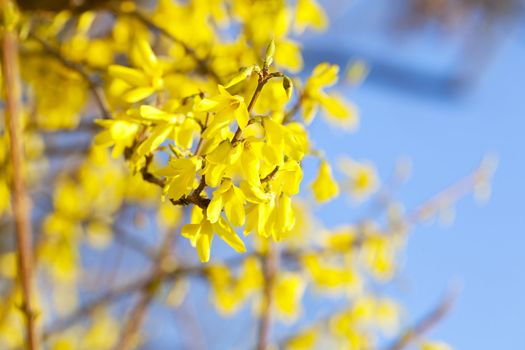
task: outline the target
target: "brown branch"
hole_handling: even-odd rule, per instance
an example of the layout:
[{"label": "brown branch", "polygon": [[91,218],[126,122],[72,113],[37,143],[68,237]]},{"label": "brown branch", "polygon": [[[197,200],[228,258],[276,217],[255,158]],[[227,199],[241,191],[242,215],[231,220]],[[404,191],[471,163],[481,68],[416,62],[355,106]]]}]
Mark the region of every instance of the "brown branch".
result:
[{"label": "brown branch", "polygon": [[[205,276],[207,272],[207,267],[202,265],[184,266],[177,267],[171,270],[160,270],[163,272],[158,276],[144,276],[115,288],[104,293],[78,309],[69,315],[56,321],[44,332],[43,338],[46,339],[55,334],[63,331],[71,327],[84,319],[96,309],[115,302],[128,295],[146,288],[154,288],[159,282],[164,283],[172,281],[177,279],[181,276],[192,275],[201,276]],[[258,255],[255,253],[239,256],[237,255],[225,261],[224,264],[231,265],[237,265],[249,257]]]},{"label": "brown branch", "polygon": [[[170,202],[174,205],[179,205],[186,206],[192,204],[196,205],[202,209],[206,209],[210,203],[210,199],[206,198],[201,195],[202,192],[206,186],[204,174],[201,178],[199,185],[190,195],[185,195],[180,198],[176,200],[170,198]],[[145,165],[141,170],[142,177],[144,181],[154,184],[163,189],[166,184],[166,180],[157,177],[149,172],[149,167],[153,159],[153,155],[146,155],[146,161]]]},{"label": "brown branch", "polygon": [[162,188],[166,185],[166,181],[164,179],[158,178],[156,176],[149,172],[149,168],[153,160],[153,154],[149,154],[145,156],[145,164],[143,168],[141,170],[141,174],[144,181],[154,184]]},{"label": "brown branch", "polygon": [[439,211],[443,206],[450,205],[471,192],[480,181],[488,181],[494,172],[493,164],[489,161],[484,160],[480,166],[471,173],[443,190],[430,199],[422,203],[406,216],[404,223],[409,226],[414,224]]},{"label": "brown branch", "polygon": [[85,80],[89,87],[102,114],[105,119],[109,119],[111,116],[110,110],[106,98],[102,89],[92,78],[85,70],[83,66],[67,59],[56,49],[44,40],[33,33],[29,31],[29,38],[30,38],[36,41],[41,45],[45,52],[54,58],[67,68],[77,73]]},{"label": "brown branch", "polygon": [[276,166],[269,174],[262,179],[261,180],[262,183],[270,181],[274,178],[277,173],[279,169],[279,166]]},{"label": "brown branch", "polygon": [[153,260],[155,258],[155,254],[154,250],[149,248],[147,244],[142,240],[134,236],[127,233],[123,227],[114,226],[114,236],[116,240],[122,245],[130,248],[141,255],[145,258],[149,260]]},{"label": "brown branch", "polygon": [[210,113],[209,111],[206,115],[205,121],[201,129],[201,136],[199,140],[196,148],[195,155],[200,155],[200,153],[204,144],[204,139],[202,136],[202,135],[208,126],[209,121],[210,117]]},{"label": "brown branch", "polygon": [[452,307],[457,295],[456,291],[447,294],[429,314],[414,325],[405,330],[397,340],[386,349],[389,350],[401,350],[407,347],[413,342],[425,334],[436,325],[448,314]]},{"label": "brown branch", "polygon": [[156,261],[151,271],[152,283],[146,285],[141,288],[139,300],[130,313],[122,331],[118,342],[115,348],[117,350],[126,350],[135,348],[137,346],[140,329],[148,310],[149,306],[153,300],[160,284],[164,269],[163,268],[163,264],[170,252],[171,244],[176,232],[175,230],[171,230],[165,236],[160,246]]},{"label": "brown branch", "polygon": [[[39,341],[36,326],[36,317],[32,297],[33,291],[32,242],[31,212],[30,201],[25,184],[25,176],[21,104],[21,90],[18,60],[18,37],[14,28],[4,24],[2,39],[2,67],[5,97],[5,114],[7,131],[9,135],[10,145],[10,157],[13,174],[11,192],[17,244],[20,282],[22,293],[22,301],[21,310],[25,316],[26,326],[27,348],[31,350],[39,349]],[[7,0],[1,2],[2,9],[15,5]],[[4,18],[6,22],[12,19]]]},{"label": "brown branch", "polygon": [[[268,81],[273,78],[279,77],[283,77],[283,74],[279,72],[268,73],[265,69],[259,75],[258,82],[257,86],[247,107],[248,113],[251,113],[255,105],[255,104],[259,97],[262,90]],[[240,140],[241,135],[243,131],[238,127],[231,141],[232,145],[237,144]]]},{"label": "brown branch", "polygon": [[270,243],[266,254],[262,258],[264,273],[263,306],[258,328],[257,343],[256,350],[266,350],[268,347],[271,326],[273,303],[273,289],[278,268],[278,258],[272,244]]},{"label": "brown branch", "polygon": [[[98,308],[113,303],[130,294],[145,288],[153,288],[157,281],[158,276],[145,276],[117,287],[104,293],[90,302],[76,310],[76,311],[62,319],[60,319],[50,326],[44,333],[43,338],[46,339],[55,334],[63,331],[71,327],[75,324],[82,320]],[[195,274],[201,274],[206,270],[201,266],[193,267],[181,267],[171,271],[162,273],[161,280],[165,282],[177,279],[180,275]]]}]

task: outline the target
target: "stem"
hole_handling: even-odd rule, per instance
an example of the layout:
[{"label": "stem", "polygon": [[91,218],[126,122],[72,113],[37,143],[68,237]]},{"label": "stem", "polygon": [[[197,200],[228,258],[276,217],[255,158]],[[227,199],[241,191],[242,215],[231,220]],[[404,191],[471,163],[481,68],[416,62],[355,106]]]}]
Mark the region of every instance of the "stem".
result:
[{"label": "stem", "polygon": [[263,258],[263,267],[265,274],[265,281],[263,293],[263,305],[262,312],[258,328],[257,344],[256,349],[259,350],[266,350],[268,346],[268,343],[271,326],[273,303],[273,288],[278,267],[277,256],[271,243],[270,242],[267,253]]},{"label": "stem", "polygon": [[400,350],[406,348],[406,347],[429,331],[445,317],[452,307],[457,293],[454,291],[444,297],[436,307],[429,314],[414,325],[405,330],[397,340],[392,345],[387,348],[387,350]]},{"label": "stem", "polygon": [[[259,97],[262,90],[265,85],[270,79],[278,77],[283,77],[283,74],[279,72],[269,73],[263,71],[259,76],[258,83],[253,95],[247,107],[248,113],[251,113],[254,107],[256,102]],[[238,142],[242,134],[242,130],[238,126],[231,142],[233,146]]]},{"label": "stem", "polygon": [[420,205],[406,216],[406,224],[410,226],[425,219],[434,214],[442,207],[454,203],[472,191],[476,185],[481,181],[490,179],[495,169],[493,169],[491,164],[483,161],[480,166],[475,171],[446,188],[430,199]]},{"label": "stem", "polygon": [[[207,267],[200,265],[194,266],[181,266],[169,271],[161,270],[160,276],[153,276],[149,274],[107,291],[98,297],[78,309],[69,315],[56,321],[44,333],[43,337],[46,339],[53,335],[66,330],[83,320],[91,313],[98,308],[113,303],[130,294],[148,288],[153,288],[155,283],[159,281],[163,283],[176,280],[182,276],[205,276]],[[235,256],[226,260],[222,263],[231,266],[237,266],[243,262],[246,258],[257,255],[254,253],[243,256]]]},{"label": "stem", "polygon": [[[5,103],[5,114],[7,131],[9,135],[10,145],[10,156],[12,167],[12,202],[15,224],[18,255],[19,273],[22,295],[22,302],[21,309],[25,316],[26,324],[27,348],[31,350],[39,349],[39,342],[36,329],[35,314],[32,297],[33,291],[32,246],[32,235],[30,202],[24,180],[24,155],[22,141],[23,137],[21,119],[21,91],[18,60],[18,38],[16,32],[8,28],[3,31],[2,44],[2,68],[4,79]],[[1,4],[3,8],[10,6],[9,1],[3,1]]]},{"label": "stem", "polygon": [[145,285],[141,290],[139,300],[130,313],[130,314],[121,334],[120,339],[115,349],[118,350],[126,350],[135,348],[137,344],[141,326],[147,313],[149,307],[155,296],[158,287],[164,274],[163,263],[170,253],[171,244],[176,232],[175,230],[171,230],[165,236],[160,246],[155,264],[152,269],[151,274],[153,279],[153,283]]},{"label": "stem", "polygon": [[204,144],[204,139],[202,136],[208,125],[210,116],[210,112],[209,111],[206,115],[205,121],[201,131],[201,136],[199,140],[196,148],[195,155],[200,155],[202,148]]}]

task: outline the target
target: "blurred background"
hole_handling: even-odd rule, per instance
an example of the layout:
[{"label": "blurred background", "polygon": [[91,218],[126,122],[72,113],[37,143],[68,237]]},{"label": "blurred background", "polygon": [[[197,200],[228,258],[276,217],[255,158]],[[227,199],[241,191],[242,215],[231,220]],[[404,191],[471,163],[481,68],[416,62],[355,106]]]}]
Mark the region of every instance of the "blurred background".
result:
[{"label": "blurred background", "polygon": [[[358,132],[351,135],[335,131],[319,121],[312,126],[312,137],[331,156],[346,153],[359,160],[371,160],[376,164],[383,179],[388,178],[398,159],[411,159],[412,177],[396,192],[407,208],[411,208],[471,171],[485,154],[496,154],[500,163],[493,182],[493,196],[486,205],[480,206],[470,198],[463,199],[453,210],[456,214],[452,225],[420,225],[413,230],[404,259],[404,270],[389,291],[404,303],[411,317],[417,319],[424,315],[451,284],[461,286],[458,300],[448,317],[432,331],[431,338],[444,339],[457,349],[525,349],[525,336],[521,321],[525,316],[525,254],[523,249],[525,220],[522,199],[525,195],[524,132],[525,52],[524,1],[514,0],[370,0],[338,1],[323,1],[331,22],[328,32],[303,36],[307,72],[318,62],[326,60],[344,67],[353,62],[364,62],[368,73],[361,86],[342,85],[345,95],[359,107],[361,119]],[[323,207],[323,218],[339,224],[361,213],[359,208],[354,212],[337,210],[341,204],[336,202]]]},{"label": "blurred background", "polygon": [[[319,0],[331,21],[326,32],[320,33],[307,32],[295,38],[303,45],[305,64],[303,73],[306,78],[317,64],[324,61],[340,65],[344,76],[336,88],[359,108],[360,124],[356,133],[339,130],[317,118],[310,128],[311,138],[335,165],[344,154],[358,161],[370,161],[377,167],[382,180],[388,183],[399,166],[411,169],[409,179],[391,188],[389,195],[402,203],[408,212],[473,171],[487,154],[499,162],[494,178],[490,200],[482,205],[471,196],[462,199],[444,212],[441,219],[418,225],[412,230],[407,248],[402,257],[402,270],[385,292],[398,300],[406,309],[407,324],[412,324],[426,315],[450,288],[459,290],[459,296],[451,311],[429,334],[428,339],[444,340],[458,350],[525,349],[525,333],[521,327],[525,315],[525,243],[525,215],[521,199],[525,198],[525,137],[525,0]],[[218,315],[207,302],[209,289],[196,278],[188,297],[176,313],[154,304],[149,319],[148,330],[153,335],[143,349],[186,349],[191,341],[191,349],[246,349],[256,336],[252,309],[247,305],[234,317],[226,319]],[[316,209],[318,215],[329,228],[356,221],[370,213],[372,204],[357,205],[342,197]],[[282,339],[341,306],[337,300],[329,301],[307,291],[302,320],[289,328],[277,323],[272,331],[274,339]],[[121,252],[113,248],[103,257],[88,252],[82,255],[86,266],[101,270],[119,260]],[[131,252],[122,263],[131,277],[143,269],[149,259]],[[134,243],[140,245],[157,242],[156,226],[141,229],[123,228],[128,234],[146,239]],[[92,129],[85,135],[59,135],[64,143],[79,145],[82,150],[90,146]],[[305,161],[304,191],[315,176],[318,163]],[[219,241],[214,259],[232,257],[232,251]],[[133,221],[138,212],[122,210],[123,220]],[[116,305],[121,311],[126,310],[131,297]],[[194,252],[188,249],[181,254],[195,258]],[[206,335],[205,339],[190,338],[194,334]],[[109,285],[116,281],[101,279]]]}]

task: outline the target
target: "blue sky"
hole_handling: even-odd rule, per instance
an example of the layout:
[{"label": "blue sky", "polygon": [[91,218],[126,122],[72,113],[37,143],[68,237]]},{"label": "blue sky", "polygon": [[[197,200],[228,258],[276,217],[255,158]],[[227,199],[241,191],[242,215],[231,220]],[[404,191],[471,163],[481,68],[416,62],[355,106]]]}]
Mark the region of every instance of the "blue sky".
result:
[{"label": "blue sky", "polygon": [[[404,258],[404,267],[395,291],[407,308],[411,317],[418,318],[430,310],[451,283],[459,282],[462,286],[460,296],[448,317],[432,331],[431,337],[448,341],[457,349],[525,349],[525,333],[522,328],[522,321],[525,317],[525,251],[525,217],[523,201],[525,197],[525,168],[523,152],[525,148],[525,43],[519,30],[506,28],[497,45],[482,53],[489,58],[466,93],[451,97],[430,93],[406,90],[374,78],[374,59],[381,58],[380,64],[392,64],[443,77],[457,69],[461,36],[444,39],[431,30],[422,30],[417,34],[402,38],[385,34],[384,18],[380,16],[387,3],[378,0],[369,2],[357,1],[355,6],[344,5],[345,11],[337,11],[336,1],[329,2],[328,7],[333,19],[330,31],[321,35],[307,35],[304,46],[310,56],[305,60],[312,64],[324,60],[340,63],[356,55],[371,59],[371,80],[357,89],[343,88],[347,96],[360,107],[361,125],[357,133],[348,135],[320,123],[314,124],[312,138],[335,159],[345,153],[359,160],[372,160],[384,178],[389,175],[397,159],[407,156],[412,160],[413,175],[398,193],[398,198],[410,209],[473,170],[486,153],[496,153],[499,158],[499,166],[493,181],[493,196],[488,204],[481,206],[469,196],[457,204],[454,224],[449,228],[438,224],[417,226],[413,231]],[[325,220],[338,223],[348,219],[347,211],[323,210]]]}]

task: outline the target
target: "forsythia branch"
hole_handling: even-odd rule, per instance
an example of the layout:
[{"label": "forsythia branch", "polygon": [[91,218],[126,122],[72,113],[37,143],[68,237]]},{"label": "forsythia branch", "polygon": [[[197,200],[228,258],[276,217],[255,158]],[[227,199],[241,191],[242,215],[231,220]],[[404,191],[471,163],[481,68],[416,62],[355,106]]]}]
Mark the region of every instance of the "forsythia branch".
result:
[{"label": "forsythia branch", "polygon": [[[26,324],[27,348],[31,350],[39,350],[39,340],[36,323],[36,312],[34,308],[33,295],[32,236],[30,201],[24,180],[25,176],[22,123],[21,96],[21,91],[18,60],[18,36],[15,29],[5,24],[2,35],[2,68],[5,97],[5,121],[10,141],[10,158],[13,172],[12,185],[12,201],[15,223],[19,268],[19,275],[22,294],[22,302],[21,309],[25,317]],[[9,1],[1,1],[2,10],[15,5]]]},{"label": "forsythia branch", "polygon": [[171,229],[166,235],[160,246],[159,252],[154,265],[152,269],[151,274],[153,281],[157,281],[157,283],[149,284],[143,286],[140,292],[140,298],[130,313],[128,318],[121,333],[119,341],[115,349],[118,350],[126,350],[135,348],[138,342],[140,329],[147,312],[147,310],[153,299],[159,283],[160,283],[159,277],[161,277],[163,272],[163,263],[170,253],[171,244],[177,231]]},{"label": "forsythia branch", "polygon": [[429,331],[433,327],[441,321],[448,313],[451,309],[456,298],[456,293],[455,291],[445,296],[434,309],[425,317],[417,323],[404,331],[401,335],[387,350],[402,350]]},{"label": "forsythia branch", "polygon": [[[162,268],[158,274],[149,274],[145,276],[129,282],[105,292],[101,295],[78,309],[68,316],[58,320],[47,329],[43,334],[43,338],[46,339],[53,335],[61,332],[71,327],[75,324],[81,321],[87,316],[97,309],[104,306],[115,302],[127,295],[145,289],[152,289],[159,283],[166,283],[177,279],[182,276],[194,275],[197,276],[205,276],[207,272],[207,267],[202,265],[194,266],[181,266],[167,270]],[[224,263],[231,266],[236,265],[244,261],[247,257],[257,255],[257,253],[253,253],[242,256],[235,256],[230,259],[227,259]]]},{"label": "forsythia branch", "polygon": [[264,273],[263,303],[258,329],[257,342],[256,350],[267,350],[271,325],[273,302],[273,296],[272,298],[274,284],[277,272],[278,272],[278,257],[272,244],[269,242],[267,253],[262,257]]}]

